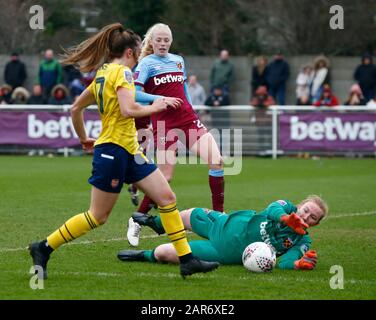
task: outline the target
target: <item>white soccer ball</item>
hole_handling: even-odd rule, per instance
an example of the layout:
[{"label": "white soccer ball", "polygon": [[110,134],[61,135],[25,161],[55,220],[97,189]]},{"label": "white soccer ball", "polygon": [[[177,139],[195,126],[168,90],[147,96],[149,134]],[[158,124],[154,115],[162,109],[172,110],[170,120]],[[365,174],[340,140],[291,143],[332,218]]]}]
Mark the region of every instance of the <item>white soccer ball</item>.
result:
[{"label": "white soccer ball", "polygon": [[255,242],[248,245],[245,249],[242,256],[242,261],[245,268],[250,271],[255,272],[267,272],[272,271],[276,263],[276,256],[275,252],[273,248],[267,244],[263,242]]}]

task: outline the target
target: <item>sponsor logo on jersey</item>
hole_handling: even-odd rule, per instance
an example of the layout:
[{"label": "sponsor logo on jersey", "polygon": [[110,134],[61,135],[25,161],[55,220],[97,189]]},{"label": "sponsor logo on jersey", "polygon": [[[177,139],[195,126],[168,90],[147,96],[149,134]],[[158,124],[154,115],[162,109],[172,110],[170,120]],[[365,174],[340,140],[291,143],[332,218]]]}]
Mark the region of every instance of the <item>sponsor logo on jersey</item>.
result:
[{"label": "sponsor logo on jersey", "polygon": [[126,70],[125,69],[124,74],[125,79],[128,83],[132,83],[133,79],[132,74],[130,71]]},{"label": "sponsor logo on jersey", "polygon": [[286,238],[283,242],[283,246],[287,249],[291,247],[293,244],[293,242],[291,238]]},{"label": "sponsor logo on jersey", "polygon": [[180,69],[181,71],[182,67],[182,63],[181,62],[177,62],[177,66],[179,70]]},{"label": "sponsor logo on jersey", "polygon": [[283,200],[278,200],[277,202],[281,205],[283,206],[287,205],[287,202]]},{"label": "sponsor logo on jersey", "polygon": [[263,242],[270,246],[273,251],[277,253],[278,253],[277,251],[271,243],[270,237],[266,230],[266,227],[268,223],[267,221],[260,223],[260,234]]},{"label": "sponsor logo on jersey", "polygon": [[184,77],[181,75],[173,75],[169,74],[160,78],[154,77],[154,84],[157,86],[161,84],[171,83],[180,82],[178,83],[183,83],[184,81]]}]

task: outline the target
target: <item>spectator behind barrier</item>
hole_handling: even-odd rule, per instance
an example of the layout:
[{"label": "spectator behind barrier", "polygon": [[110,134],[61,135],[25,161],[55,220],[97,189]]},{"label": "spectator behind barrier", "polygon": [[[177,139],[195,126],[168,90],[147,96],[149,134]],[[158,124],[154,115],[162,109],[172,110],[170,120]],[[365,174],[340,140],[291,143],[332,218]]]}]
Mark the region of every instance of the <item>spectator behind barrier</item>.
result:
[{"label": "spectator behind barrier", "polygon": [[61,84],[57,84],[51,91],[51,96],[49,100],[48,99],[48,104],[57,105],[61,105],[70,104],[71,102],[71,100],[69,96],[69,92],[67,88],[63,85]]},{"label": "spectator behind barrier", "polygon": [[309,95],[304,95],[299,98],[298,98],[296,103],[298,104],[296,105],[303,106],[311,106],[312,104],[311,100]]},{"label": "spectator behind barrier", "polygon": [[323,89],[323,92],[319,100],[314,103],[315,106],[327,106],[332,107],[330,106],[335,106],[339,105],[339,101],[337,97],[333,94],[331,89],[329,85],[325,85]]},{"label": "spectator behind barrier", "polygon": [[355,84],[351,86],[348,99],[347,100],[344,105],[359,106],[365,106],[367,102],[362,93],[362,91],[359,85],[357,84]]},{"label": "spectator behind barrier", "polygon": [[230,100],[228,95],[223,91],[222,87],[215,87],[212,94],[205,100],[205,105],[213,107],[211,111],[210,110],[212,121],[212,127],[218,129],[225,128],[229,128],[229,110],[221,110],[220,106],[225,106],[230,105]]},{"label": "spectator behind barrier", "polygon": [[32,94],[29,99],[28,98],[27,104],[32,105],[42,105],[47,103],[47,101],[43,95],[42,93],[42,89],[40,85],[34,85],[33,88]]},{"label": "spectator behind barrier", "polygon": [[318,102],[317,101],[321,98],[323,91],[324,85],[330,85],[330,72],[329,68],[330,66],[329,59],[322,55],[316,58],[314,62],[314,76],[312,81],[311,92],[311,97],[312,103]]},{"label": "spectator behind barrier", "polygon": [[277,104],[281,105],[285,105],[285,101],[286,83],[288,78],[290,74],[289,65],[286,61],[282,53],[280,51],[274,56],[274,60],[268,65],[268,71],[266,75],[268,90],[269,94],[276,100]]},{"label": "spectator behind barrier", "polygon": [[18,87],[14,89],[11,96],[12,102],[12,104],[22,105],[23,104],[27,104],[28,98],[29,100],[30,95],[29,91],[23,87]]},{"label": "spectator behind barrier", "polygon": [[251,78],[251,98],[253,97],[257,88],[261,86],[266,86],[267,88],[267,73],[268,69],[267,65],[268,61],[266,57],[264,56],[260,56],[256,58],[256,64],[252,67]]},{"label": "spectator behind barrier", "polygon": [[83,78],[82,77],[82,75],[80,71],[76,69],[73,65],[66,65],[62,67],[63,73],[63,84],[68,88],[69,88],[74,80]]},{"label": "spectator behind barrier", "polygon": [[47,49],[44,55],[44,59],[41,63],[39,68],[38,79],[38,83],[41,85],[44,97],[49,98],[52,88],[56,85],[62,83],[62,68],[60,64],[54,57],[54,53],[52,49]]},{"label": "spectator behind barrier", "polygon": [[311,103],[310,98],[310,89],[313,79],[314,74],[312,65],[306,64],[308,65],[303,66],[297,77],[296,82],[297,87],[296,88],[296,100],[298,105],[306,105]]},{"label": "spectator behind barrier", "polygon": [[365,98],[366,102],[373,98],[376,91],[376,66],[373,64],[372,57],[370,54],[363,55],[361,64],[357,67],[354,73],[354,78],[359,84]]},{"label": "spectator behind barrier", "polygon": [[193,105],[204,105],[206,100],[206,94],[204,89],[202,85],[198,82],[197,77],[196,75],[190,75],[188,79],[188,89],[191,100]]},{"label": "spectator behind barrier", "polygon": [[15,53],[12,53],[10,57],[10,61],[6,64],[4,71],[4,78],[5,82],[11,86],[12,90],[18,87],[22,87],[27,77],[27,73],[26,68],[24,63],[20,61],[18,53],[14,52]]},{"label": "spectator behind barrier", "polygon": [[11,97],[12,91],[12,87],[10,85],[6,84],[5,84],[1,86],[0,91],[1,100],[1,104],[11,104],[12,102]]},{"label": "spectator behind barrier", "polygon": [[230,105],[230,100],[228,95],[223,91],[221,87],[216,87],[213,89],[213,93],[206,99],[205,104],[205,105],[214,107],[225,106]]},{"label": "spectator behind barrier", "polygon": [[253,98],[251,99],[250,104],[251,105],[259,109],[265,109],[269,107],[270,106],[275,104],[275,100],[272,96],[268,94],[267,87],[265,86],[262,86],[258,87]]},{"label": "spectator behind barrier", "polygon": [[222,50],[220,53],[219,59],[214,62],[213,66],[211,71],[210,78],[211,93],[213,93],[214,89],[220,87],[222,90],[225,95],[229,95],[230,88],[232,83],[234,79],[234,66],[229,60],[229,54],[228,50]]},{"label": "spectator behind barrier", "polygon": [[376,93],[373,98],[371,100],[370,99],[366,105],[368,107],[376,107]]},{"label": "spectator behind barrier", "polygon": [[85,87],[81,80],[82,79],[74,79],[70,85],[69,87],[70,97],[73,102],[85,89]]},{"label": "spectator behind barrier", "polygon": [[256,89],[255,96],[251,99],[250,104],[256,108],[254,115],[251,119],[251,122],[255,122],[255,126],[257,134],[258,147],[259,151],[263,152],[267,148],[268,140],[268,136],[265,131],[265,127],[268,127],[270,124],[270,116],[266,112],[267,108],[275,103],[275,102],[272,96],[268,94],[266,86],[261,86]]}]

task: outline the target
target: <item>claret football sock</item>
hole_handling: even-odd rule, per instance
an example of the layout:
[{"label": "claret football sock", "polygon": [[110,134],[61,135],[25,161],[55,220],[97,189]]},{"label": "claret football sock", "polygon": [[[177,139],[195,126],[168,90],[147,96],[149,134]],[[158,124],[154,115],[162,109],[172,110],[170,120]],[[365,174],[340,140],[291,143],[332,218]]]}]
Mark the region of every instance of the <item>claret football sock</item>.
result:
[{"label": "claret football sock", "polygon": [[164,228],[170,240],[174,246],[180,259],[182,256],[182,259],[188,259],[192,256],[190,247],[187,240],[184,226],[178,210],[176,206],[176,202],[171,204],[163,207],[159,207],[161,221]]},{"label": "claret football sock", "polygon": [[50,247],[55,250],[61,246],[62,244],[67,243],[85,234],[89,231],[99,226],[99,224],[93,216],[91,212],[87,210],[87,212],[79,214],[71,218],[65,222],[62,226],[47,237],[47,242]]},{"label": "claret football sock", "polygon": [[138,209],[138,212],[146,214],[147,213],[154,207],[154,203],[149,197],[145,195]]},{"label": "claret football sock", "polygon": [[224,208],[224,170],[214,170],[210,169],[209,172],[209,183],[212,195],[212,206],[213,210],[223,212]]}]

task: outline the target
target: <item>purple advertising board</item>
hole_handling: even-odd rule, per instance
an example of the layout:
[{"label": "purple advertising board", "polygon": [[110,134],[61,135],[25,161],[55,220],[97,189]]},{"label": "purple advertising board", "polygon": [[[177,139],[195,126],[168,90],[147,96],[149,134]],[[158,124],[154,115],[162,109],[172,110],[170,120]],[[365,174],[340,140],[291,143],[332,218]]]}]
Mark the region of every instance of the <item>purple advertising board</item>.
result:
[{"label": "purple advertising board", "polygon": [[[80,143],[74,130],[69,112],[24,111],[20,112],[8,111],[0,111],[0,145],[18,145],[23,146],[51,148],[79,147]],[[97,111],[88,111],[84,113],[85,127],[89,137],[98,138],[101,128],[101,122]]]},{"label": "purple advertising board", "polygon": [[279,148],[288,151],[338,151],[342,152],[347,151],[372,152],[376,152],[376,113],[367,112],[361,113],[320,112],[314,113],[305,113],[283,114],[279,116]]}]

